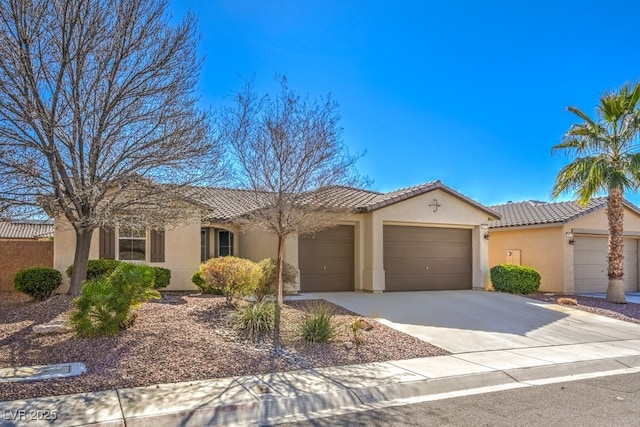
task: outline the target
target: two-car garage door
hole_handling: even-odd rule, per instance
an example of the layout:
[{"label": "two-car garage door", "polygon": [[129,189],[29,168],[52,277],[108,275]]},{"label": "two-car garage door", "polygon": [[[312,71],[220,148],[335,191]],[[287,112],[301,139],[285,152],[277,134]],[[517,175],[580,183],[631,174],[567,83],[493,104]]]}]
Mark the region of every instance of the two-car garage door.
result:
[{"label": "two-car garage door", "polygon": [[[383,242],[385,281],[385,291],[454,290],[472,288],[472,241],[470,229],[383,225]],[[300,284],[302,292],[335,291],[353,291],[355,266],[354,247],[354,226],[339,226],[299,239],[299,256]]]},{"label": "two-car garage door", "polygon": [[[607,288],[608,278],[608,262],[607,258],[608,244],[608,239],[604,237],[578,236],[575,239],[574,254],[574,285],[576,293],[605,292]],[[624,241],[624,273],[623,277],[624,287],[626,292],[638,292],[638,240],[626,238]]]},{"label": "two-car garage door", "polygon": [[472,289],[472,252],[471,229],[421,227],[384,225],[384,262],[386,291],[450,290],[467,289]]}]

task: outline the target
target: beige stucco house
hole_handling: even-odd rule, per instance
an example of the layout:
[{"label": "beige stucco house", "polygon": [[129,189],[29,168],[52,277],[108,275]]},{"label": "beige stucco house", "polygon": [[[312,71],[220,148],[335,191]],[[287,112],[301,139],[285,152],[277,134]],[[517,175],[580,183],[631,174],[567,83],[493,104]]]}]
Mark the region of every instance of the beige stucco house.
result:
[{"label": "beige stucco house", "polygon": [[[291,236],[285,244],[285,259],[300,271],[297,283],[288,290],[292,292],[341,291],[381,292],[388,291],[485,288],[488,284],[488,242],[485,237],[489,221],[500,218],[497,213],[437,181],[387,193],[344,187],[331,187],[324,190],[333,205],[347,207],[348,211],[335,227],[307,236]],[[96,230],[93,237],[90,258],[109,258],[135,260],[170,269],[172,273],[171,285],[166,290],[195,290],[190,278],[201,262],[211,257],[233,255],[257,261],[267,257],[275,257],[278,248],[275,236],[265,232],[239,230],[233,222],[257,207],[253,193],[237,189],[199,188],[196,193],[197,201],[211,208],[211,215],[205,220],[199,220],[173,229],[132,232],[125,230]],[[74,234],[68,227],[57,226],[55,236],[55,267],[62,271],[73,262]]]},{"label": "beige stucco house", "polygon": [[[541,273],[541,291],[569,294],[579,293],[606,292],[608,280],[607,271],[608,225],[606,214],[607,198],[595,198],[585,207],[572,202],[547,203],[536,201],[528,201],[492,206],[491,209],[501,214],[501,219],[490,222],[489,261],[490,266],[507,263],[531,266]],[[638,242],[640,238],[640,209],[629,202],[624,201],[624,284],[626,292],[639,291],[638,261]]]}]

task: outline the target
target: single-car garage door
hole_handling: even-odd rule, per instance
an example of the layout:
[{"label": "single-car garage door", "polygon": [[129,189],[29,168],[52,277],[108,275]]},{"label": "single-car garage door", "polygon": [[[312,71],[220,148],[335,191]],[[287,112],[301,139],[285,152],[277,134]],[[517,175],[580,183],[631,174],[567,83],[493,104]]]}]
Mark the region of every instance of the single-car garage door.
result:
[{"label": "single-car garage door", "polygon": [[[576,236],[574,248],[574,287],[576,293],[602,292],[606,292],[608,283],[608,261],[607,257],[608,245],[608,239],[605,237],[598,237]],[[624,239],[624,272],[623,279],[625,291],[630,292],[638,291],[638,270],[637,265],[638,259],[637,240],[633,239]]]},{"label": "single-car garage door", "polygon": [[472,289],[472,254],[471,229],[438,228],[384,225],[384,262],[386,291],[450,290]]},{"label": "single-car garage door", "polygon": [[338,226],[299,239],[299,254],[300,284],[302,292],[337,291],[354,291],[354,226]]}]

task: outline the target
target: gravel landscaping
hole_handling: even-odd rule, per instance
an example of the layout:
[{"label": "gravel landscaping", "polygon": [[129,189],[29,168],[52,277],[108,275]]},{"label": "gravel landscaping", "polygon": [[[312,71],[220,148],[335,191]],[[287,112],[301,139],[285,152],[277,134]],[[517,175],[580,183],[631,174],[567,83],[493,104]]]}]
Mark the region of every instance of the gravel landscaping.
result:
[{"label": "gravel landscaping", "polygon": [[73,362],[84,362],[87,367],[87,374],[72,378],[27,382],[3,383],[0,389],[0,401],[167,383],[283,371],[312,367],[320,367],[445,355],[446,351],[383,325],[371,319],[365,319],[373,328],[363,332],[364,343],[357,346],[353,344],[349,326],[358,316],[338,306],[333,306],[339,333],[333,342],[325,344],[308,344],[300,340],[297,326],[312,301],[289,301],[283,313],[282,341],[285,352],[275,358],[269,341],[251,342],[225,322],[227,311],[224,298],[209,295],[166,293],[162,299],[145,304],[138,312],[139,316],[132,327],[115,337],[90,339],[79,338],[73,332],[53,335],[40,335],[31,331],[34,325],[67,318],[72,307],[72,298],[60,294],[42,302],[34,302],[21,294],[0,291],[0,368]]},{"label": "gravel landscaping", "polygon": [[633,303],[619,304],[608,302],[603,298],[599,298],[576,295],[565,295],[545,293],[536,293],[527,296],[538,300],[556,303],[559,298],[570,298],[576,300],[578,305],[568,305],[573,308],[625,321],[640,323],[640,304]]}]

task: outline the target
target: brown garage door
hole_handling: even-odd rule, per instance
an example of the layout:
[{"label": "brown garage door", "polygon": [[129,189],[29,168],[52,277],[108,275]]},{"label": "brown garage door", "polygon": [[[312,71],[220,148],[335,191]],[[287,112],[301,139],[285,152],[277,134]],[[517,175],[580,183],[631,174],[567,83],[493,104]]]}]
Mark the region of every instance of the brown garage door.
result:
[{"label": "brown garage door", "polygon": [[472,289],[472,265],[471,230],[466,229],[435,228],[385,225],[384,230],[384,262],[386,291],[450,290]]},{"label": "brown garage door", "polygon": [[300,237],[299,242],[299,261],[301,292],[323,291],[354,291],[354,226],[338,226],[333,228],[319,232],[307,237]]},{"label": "brown garage door", "polygon": [[[574,289],[576,293],[606,292],[608,283],[608,262],[607,258],[608,244],[608,239],[603,237],[576,236],[574,250]],[[638,240],[626,238],[624,242],[624,269],[623,280],[625,291],[630,292],[638,291]]]}]

